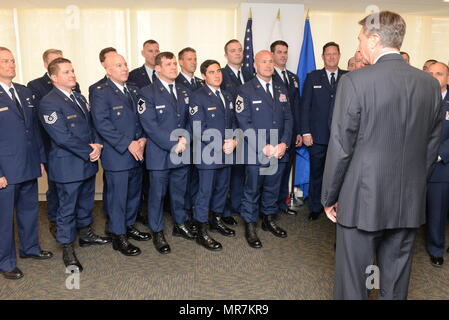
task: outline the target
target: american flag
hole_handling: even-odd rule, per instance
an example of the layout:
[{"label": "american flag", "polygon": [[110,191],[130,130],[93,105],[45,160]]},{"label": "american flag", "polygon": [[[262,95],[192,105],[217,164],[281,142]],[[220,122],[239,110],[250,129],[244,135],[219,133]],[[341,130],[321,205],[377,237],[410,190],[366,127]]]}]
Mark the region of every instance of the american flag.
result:
[{"label": "american flag", "polygon": [[252,32],[252,21],[251,12],[247,22],[245,35],[244,46],[244,52],[243,65],[242,67],[246,69],[251,75],[255,76],[254,63],[253,41]]}]

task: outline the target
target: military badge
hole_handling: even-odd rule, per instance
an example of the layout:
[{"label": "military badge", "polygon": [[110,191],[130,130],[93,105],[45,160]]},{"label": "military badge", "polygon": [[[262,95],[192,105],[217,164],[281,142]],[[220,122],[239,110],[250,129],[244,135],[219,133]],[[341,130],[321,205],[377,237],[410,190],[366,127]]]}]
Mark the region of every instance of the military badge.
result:
[{"label": "military badge", "polygon": [[192,116],[196,114],[198,110],[198,106],[193,106],[195,107],[190,107],[189,109],[191,117]]},{"label": "military badge", "polygon": [[185,104],[189,104],[189,97],[185,96],[187,97],[184,98]]},{"label": "military badge", "polygon": [[43,115],[45,123],[49,124],[50,125],[54,124],[57,120],[58,118],[56,112],[51,113],[53,114],[47,115]]},{"label": "military badge", "polygon": [[146,110],[145,100],[144,102],[144,100],[140,98],[138,101],[137,106],[137,110],[139,114],[143,114]]},{"label": "military badge", "polygon": [[244,109],[244,101],[242,97],[238,95],[236,99],[235,106],[235,110],[237,113],[241,113]]}]

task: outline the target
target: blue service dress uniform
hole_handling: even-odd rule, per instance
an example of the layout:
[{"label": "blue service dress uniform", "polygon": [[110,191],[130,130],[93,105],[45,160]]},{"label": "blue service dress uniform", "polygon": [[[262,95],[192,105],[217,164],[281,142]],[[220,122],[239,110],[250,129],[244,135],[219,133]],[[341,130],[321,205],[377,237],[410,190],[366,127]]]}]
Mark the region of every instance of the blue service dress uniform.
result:
[{"label": "blue service dress uniform", "polygon": [[445,232],[449,210],[449,85],[448,91],[442,101],[443,123],[442,137],[438,155],[442,159],[436,163],[428,184],[427,193],[427,250],[429,254],[435,257],[443,257],[445,246]]},{"label": "blue service dress uniform", "polygon": [[160,232],[164,230],[165,226],[163,218],[163,202],[168,188],[170,197],[172,217],[176,224],[184,224],[188,218],[185,209],[185,199],[189,159],[190,161],[189,139],[187,139],[187,150],[183,153],[187,153],[187,161],[176,162],[171,160],[178,157],[172,149],[178,144],[177,135],[170,140],[171,133],[177,129],[183,129],[185,134],[189,132],[189,116],[188,112],[189,100],[188,90],[175,83],[172,90],[176,90],[177,97],[176,101],[158,78],[153,85],[144,87],[140,91],[140,95],[143,99],[144,103],[139,102],[138,109],[141,124],[145,133],[148,138],[145,152],[146,164],[150,182],[148,208],[149,228],[154,232]]},{"label": "blue service dress uniform", "polygon": [[[33,80],[28,83],[27,86],[32,92],[35,98],[34,104],[38,107],[41,99],[52,90],[53,86],[50,78],[46,72],[42,77]],[[49,221],[54,222],[56,221],[56,216],[58,208],[58,197],[55,184],[54,182],[50,180],[47,175],[47,181],[48,189],[46,193],[47,205],[47,212]],[[40,124],[40,121],[36,120],[39,124],[40,129],[46,153],[48,159],[48,153],[50,150],[50,138],[46,132]],[[81,94],[80,88],[78,82],[75,87],[71,89]],[[46,170],[48,173],[48,161],[45,165]],[[36,117],[37,115],[37,109],[36,111]]]},{"label": "blue service dress uniform", "polygon": [[[225,210],[224,216],[228,217],[235,213],[240,213],[241,201],[243,194],[243,189],[245,178],[245,169],[243,164],[236,164],[231,167],[231,172],[230,191]],[[239,80],[228,64],[222,70],[223,80],[221,85],[221,89],[229,93],[235,102],[237,95],[237,89],[243,84],[241,80]],[[240,75],[245,83],[249,81],[254,77],[244,68],[240,68],[241,73]]]},{"label": "blue service dress uniform", "polygon": [[[154,81],[157,77],[155,73],[153,75],[149,75],[146,70],[145,65],[141,65],[143,66],[137,68],[133,70],[129,73],[128,83],[130,83],[136,86],[140,89],[146,86],[151,85],[155,82]],[[151,76],[151,81],[150,79]]]},{"label": "blue service dress uniform", "polygon": [[338,69],[338,74],[336,79],[336,83],[333,87],[330,83],[325,68],[310,72],[306,78],[301,99],[301,112],[300,116],[301,122],[300,130],[302,135],[307,134],[311,134],[313,139],[313,145],[309,147],[310,159],[310,188],[309,192],[310,196],[308,204],[310,212],[320,212],[324,209],[321,203],[321,192],[324,169],[325,162],[330,133],[329,122],[330,113],[333,108],[338,82],[342,75],[348,71]]},{"label": "blue service dress uniform", "polygon": [[287,84],[282,76],[282,79],[276,70],[273,74],[273,81],[278,83],[284,85],[288,92],[289,99],[293,120],[293,128],[292,137],[291,148],[289,148],[290,155],[290,159],[285,168],[282,178],[278,202],[278,205],[281,210],[287,210],[288,206],[285,202],[289,195],[289,186],[290,174],[293,164],[296,158],[296,146],[295,148],[296,141],[296,137],[300,132],[300,105],[299,84],[299,80],[297,76],[293,73],[285,69],[285,76],[287,79]]},{"label": "blue service dress uniform", "polygon": [[135,160],[132,154],[127,149],[133,140],[138,140],[144,136],[137,112],[137,104],[139,100],[137,93],[138,88],[130,85],[126,85],[128,93],[123,92],[109,79],[94,89],[90,98],[92,115],[96,129],[103,141],[103,147],[101,161],[103,166],[108,187],[106,196],[109,220],[109,232],[118,235],[125,235],[128,227],[134,225],[140,204],[142,181],[142,173],[141,162]]},{"label": "blue service dress uniform", "polygon": [[[194,164],[198,169],[199,175],[199,189],[195,204],[194,215],[194,219],[200,223],[204,223],[208,221],[209,211],[222,215],[224,212],[227,195],[229,189],[231,164],[233,163],[233,154],[227,155],[221,150],[225,139],[233,139],[233,131],[236,127],[236,122],[232,97],[227,93],[221,90],[220,97],[207,85],[192,94],[190,101],[190,118],[194,144],[192,160]],[[203,141],[202,138],[211,129],[215,129],[215,132],[220,134],[218,143],[213,137],[212,141]],[[206,155],[215,161],[211,163],[203,158]],[[208,150],[214,145],[217,149]]]},{"label": "blue service dress uniform", "polygon": [[51,139],[51,145],[49,155],[49,178],[56,183],[59,201],[56,224],[57,228],[57,242],[68,245],[76,240],[76,229],[86,228],[92,224],[93,220],[92,215],[94,203],[95,187],[95,176],[98,170],[98,163],[89,160],[92,149],[89,145],[95,143],[101,144],[101,140],[94,128],[90,112],[90,108],[86,100],[81,94],[74,92],[75,102],[66,96],[59,88],[53,88],[50,93],[42,99],[39,108],[39,117],[44,127]]},{"label": "blue service dress uniform", "polygon": [[[278,213],[278,202],[281,179],[286,164],[289,160],[290,154],[287,149],[285,155],[279,160],[274,159],[270,160],[262,154],[262,149],[268,144],[275,146],[281,143],[285,143],[288,149],[291,145],[293,122],[287,91],[282,85],[273,82],[273,97],[271,97],[263,87],[257,77],[238,88],[238,94],[235,104],[235,110],[239,128],[252,132],[258,140],[250,139],[249,135],[245,135],[245,158],[246,180],[243,194],[241,216],[246,223],[258,222],[259,216],[259,210],[262,215],[273,215]],[[274,130],[277,134],[274,141],[270,137],[270,130]]]},{"label": "blue service dress uniform", "polygon": [[16,256],[14,230],[14,211],[15,209],[18,226],[20,242],[20,256],[39,254],[41,250],[38,237],[38,187],[37,178],[41,176],[41,163],[45,163],[46,158],[35,115],[35,106],[31,91],[22,85],[13,82],[13,87],[19,98],[20,106],[17,106],[6,91],[0,86],[0,177],[5,177],[8,184],[6,188],[0,189],[0,272],[6,272],[12,270],[16,267]]}]

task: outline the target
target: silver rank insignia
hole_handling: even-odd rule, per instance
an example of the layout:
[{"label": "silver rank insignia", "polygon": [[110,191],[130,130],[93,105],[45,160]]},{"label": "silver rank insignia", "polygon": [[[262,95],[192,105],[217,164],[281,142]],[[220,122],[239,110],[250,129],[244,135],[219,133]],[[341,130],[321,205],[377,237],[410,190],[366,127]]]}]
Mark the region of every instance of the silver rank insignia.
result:
[{"label": "silver rank insignia", "polygon": [[190,107],[189,109],[191,117],[192,116],[196,114],[198,110],[198,106],[193,106],[195,107]]},{"label": "silver rank insignia", "polygon": [[45,122],[50,125],[54,124],[57,120],[58,118],[56,112],[53,112],[53,113],[47,116],[48,115],[43,115]]},{"label": "silver rank insignia", "polygon": [[242,97],[238,95],[235,102],[235,110],[237,113],[241,113],[244,109],[244,101]]},{"label": "silver rank insignia", "polygon": [[184,98],[185,104],[189,104],[189,97],[186,97]]},{"label": "silver rank insignia", "polygon": [[234,103],[230,102],[230,109],[233,109],[233,104]]},{"label": "silver rank insignia", "polygon": [[139,114],[143,114],[146,110],[146,105],[144,100],[140,98],[139,99],[137,104],[137,110]]}]

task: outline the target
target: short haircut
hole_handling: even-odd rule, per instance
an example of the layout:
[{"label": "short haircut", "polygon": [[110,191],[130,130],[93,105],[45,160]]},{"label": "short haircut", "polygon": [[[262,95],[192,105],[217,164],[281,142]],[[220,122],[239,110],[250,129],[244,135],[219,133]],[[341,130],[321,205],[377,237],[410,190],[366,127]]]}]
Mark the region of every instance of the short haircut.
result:
[{"label": "short haircut", "polygon": [[445,67],[448,73],[449,76],[449,67],[446,63],[438,61],[437,61],[433,63],[432,62],[431,66],[437,64],[441,65]]},{"label": "short haircut", "polygon": [[200,72],[205,75],[208,67],[214,64],[217,64],[221,69],[220,63],[218,61],[209,59],[203,62],[200,67]]},{"label": "short haircut", "polygon": [[175,56],[172,52],[162,52],[158,54],[155,59],[155,65],[159,65],[160,67],[162,60],[162,58],[166,58],[166,59],[170,60],[176,57]]},{"label": "short haircut", "polygon": [[48,72],[50,76],[52,75],[56,75],[58,72],[60,68],[59,67],[60,64],[66,63],[70,63],[72,62],[68,59],[60,57],[53,60],[48,66]]},{"label": "short haircut", "polygon": [[276,46],[280,45],[284,46],[288,48],[288,45],[285,41],[281,40],[276,40],[278,41],[274,41],[270,46],[270,50],[273,54],[275,51]]},{"label": "short haircut", "polygon": [[241,44],[240,43],[237,39],[232,39],[230,40],[225,44],[224,49],[226,55],[227,51],[227,48],[229,44],[233,43],[237,43]]},{"label": "short haircut", "polygon": [[145,47],[146,44],[158,44],[158,42],[156,40],[150,39],[148,40],[147,40],[143,43],[143,47]]},{"label": "short haircut", "polygon": [[426,63],[431,62],[433,64],[438,62],[438,61],[434,59],[430,59],[424,62]]},{"label": "short haircut", "polygon": [[403,55],[407,55],[409,58],[410,56],[407,52],[403,51],[400,51],[400,54]]},{"label": "short haircut", "polygon": [[103,49],[102,49],[99,54],[99,59],[102,64],[105,60],[105,55],[110,52],[117,52],[117,50],[115,48],[111,47],[107,47]]},{"label": "short haircut", "polygon": [[196,53],[196,49],[195,51],[194,49],[190,47],[187,47],[183,49],[178,53],[178,59],[180,60],[182,59],[184,54],[188,52],[191,52]]},{"label": "short haircut", "polygon": [[337,48],[339,55],[340,53],[340,49],[339,45],[335,42],[330,42],[326,43],[323,47],[323,49],[322,53],[324,56],[325,51],[328,47],[335,46]]},{"label": "short haircut", "polygon": [[364,35],[368,37],[374,34],[378,34],[383,47],[397,48],[395,49],[399,50],[401,48],[405,34],[406,30],[406,24],[403,18],[398,14],[393,12],[387,11],[383,11],[374,13],[366,17],[362,20],[358,22],[363,28]]},{"label": "short haircut", "polygon": [[50,49],[46,50],[43,54],[42,58],[43,58],[44,63],[47,63],[48,57],[51,54],[57,54],[62,56],[63,54],[63,52],[61,50],[57,49]]},{"label": "short haircut", "polygon": [[0,52],[5,51],[11,52],[11,50],[5,47],[1,47],[0,45]]}]

